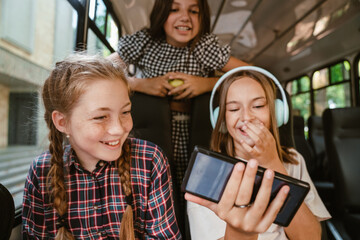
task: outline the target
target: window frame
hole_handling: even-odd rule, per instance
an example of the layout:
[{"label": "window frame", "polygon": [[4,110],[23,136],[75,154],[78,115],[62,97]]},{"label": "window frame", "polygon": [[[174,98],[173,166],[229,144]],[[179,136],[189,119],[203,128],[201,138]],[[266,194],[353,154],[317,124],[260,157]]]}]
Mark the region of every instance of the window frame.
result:
[{"label": "window frame", "polygon": [[[89,14],[90,0],[67,0],[73,7],[78,13],[77,33],[76,40],[76,49],[74,50],[81,51],[88,49],[87,48],[88,33],[90,28],[95,35],[103,44],[103,45],[107,47],[110,52],[115,52],[114,49],[106,38],[107,30],[107,26],[108,16],[110,14],[118,29],[118,37],[122,36],[121,25],[116,16],[112,5],[109,0],[95,0],[95,6],[94,21]],[[102,33],[98,26],[97,26],[95,22],[96,18],[97,1],[102,1],[106,8],[106,12],[104,33]]]}]

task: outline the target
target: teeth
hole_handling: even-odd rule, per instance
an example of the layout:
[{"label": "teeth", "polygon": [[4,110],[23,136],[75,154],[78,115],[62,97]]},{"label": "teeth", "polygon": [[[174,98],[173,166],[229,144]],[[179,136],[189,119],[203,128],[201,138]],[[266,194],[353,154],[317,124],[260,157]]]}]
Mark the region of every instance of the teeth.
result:
[{"label": "teeth", "polygon": [[190,28],[188,27],[176,27],[177,29],[182,30],[190,30]]},{"label": "teeth", "polygon": [[105,143],[108,145],[114,146],[118,144],[119,142],[119,140],[112,142]]}]

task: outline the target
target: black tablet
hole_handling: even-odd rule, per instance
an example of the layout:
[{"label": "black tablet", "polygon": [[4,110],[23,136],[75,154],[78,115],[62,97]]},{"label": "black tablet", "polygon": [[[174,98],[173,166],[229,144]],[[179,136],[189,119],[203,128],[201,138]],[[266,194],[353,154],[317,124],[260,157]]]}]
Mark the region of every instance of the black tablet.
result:
[{"label": "black tablet", "polygon": [[[248,161],[231,157],[197,146],[196,145],[192,154],[186,171],[182,186],[182,191],[187,192],[214,202],[218,203],[223,193],[228,180],[229,179],[235,164],[240,161],[246,163]],[[308,183],[291,177],[277,172],[275,172],[275,176],[272,188],[271,200],[274,198],[282,186],[287,185],[291,188],[282,208],[278,214],[274,222],[275,223],[282,226],[288,226],[307,194],[310,188]],[[256,177],[251,201],[254,201],[257,193],[260,187],[263,175],[266,169],[260,166]]]}]

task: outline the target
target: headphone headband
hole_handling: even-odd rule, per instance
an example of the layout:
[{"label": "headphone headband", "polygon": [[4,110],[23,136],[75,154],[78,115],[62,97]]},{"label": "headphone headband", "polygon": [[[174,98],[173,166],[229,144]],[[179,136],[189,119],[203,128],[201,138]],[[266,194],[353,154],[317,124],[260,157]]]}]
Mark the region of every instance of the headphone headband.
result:
[{"label": "headphone headband", "polygon": [[262,68],[254,66],[242,66],[233,69],[227,72],[223,75],[220,78],[215,84],[211,94],[209,108],[210,106],[210,119],[212,127],[215,128],[216,122],[216,120],[214,116],[213,104],[213,100],[218,87],[222,84],[223,80],[224,81],[230,76],[233,74],[243,71],[255,71],[261,73],[269,78],[273,81],[280,91],[282,99],[283,105],[283,120],[284,124],[286,124],[288,120],[289,113],[287,112],[289,111],[287,101],[286,94],[277,78],[271,73],[268,71]]}]

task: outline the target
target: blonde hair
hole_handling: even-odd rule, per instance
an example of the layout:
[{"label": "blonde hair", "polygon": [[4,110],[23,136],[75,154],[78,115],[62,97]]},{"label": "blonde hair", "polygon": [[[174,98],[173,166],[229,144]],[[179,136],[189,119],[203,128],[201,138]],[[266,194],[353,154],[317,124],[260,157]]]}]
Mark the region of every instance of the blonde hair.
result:
[{"label": "blonde hair", "polygon": [[[67,176],[67,172],[64,168],[63,156],[64,152],[63,146],[65,138],[63,133],[57,130],[52,120],[52,112],[56,110],[69,117],[72,110],[82,94],[85,92],[85,88],[89,82],[100,79],[110,79],[123,81],[128,86],[126,78],[122,67],[111,62],[111,61],[99,56],[92,56],[78,53],[70,56],[64,60],[57,63],[44,84],[42,92],[42,97],[45,108],[45,120],[49,129],[49,150],[51,154],[51,166],[47,178],[47,185],[51,202],[59,216],[58,223],[60,224],[55,239],[75,239],[67,228],[68,197],[66,190],[65,180]],[[128,140],[124,142],[122,154],[117,162],[118,170],[121,181],[122,188],[126,196],[131,196],[130,162],[131,158],[130,153],[130,144]],[[133,214],[131,204],[128,204],[121,223],[120,234],[120,239],[134,239]],[[126,238],[121,236],[127,236]]]},{"label": "blonde hair", "polygon": [[275,85],[272,81],[262,74],[256,71],[252,71],[248,70],[235,73],[227,78],[221,85],[219,93],[220,98],[219,101],[219,107],[220,107],[218,119],[216,123],[215,127],[212,133],[210,145],[211,149],[218,152],[223,152],[230,156],[235,156],[235,152],[233,143],[233,139],[228,131],[224,131],[226,106],[226,101],[228,90],[231,84],[235,81],[245,77],[248,77],[255,80],[260,83],[265,93],[265,96],[269,106],[270,118],[270,130],[275,140],[277,152],[279,157],[282,162],[297,164],[297,163],[289,149],[280,145],[279,131],[278,130],[275,114],[275,100],[276,96],[275,91]]}]

